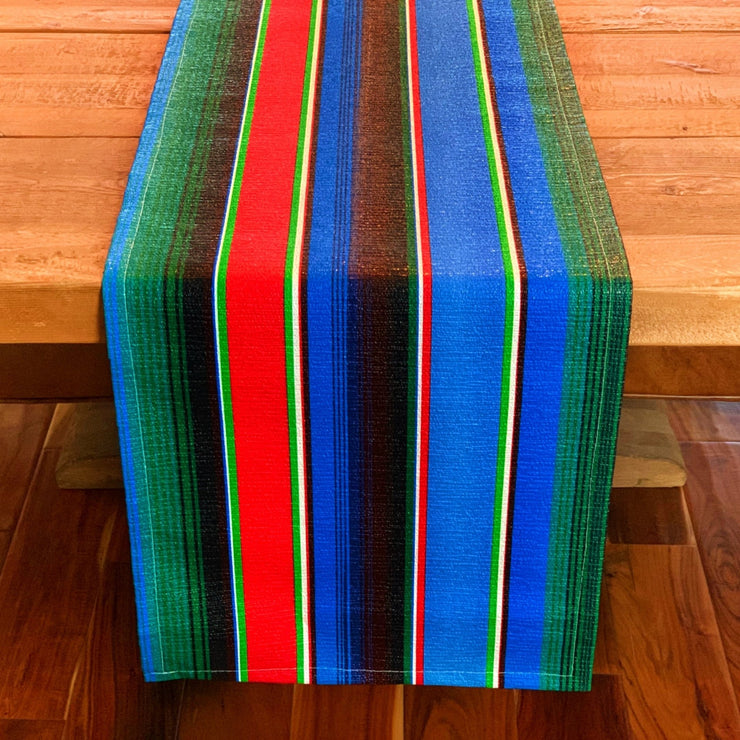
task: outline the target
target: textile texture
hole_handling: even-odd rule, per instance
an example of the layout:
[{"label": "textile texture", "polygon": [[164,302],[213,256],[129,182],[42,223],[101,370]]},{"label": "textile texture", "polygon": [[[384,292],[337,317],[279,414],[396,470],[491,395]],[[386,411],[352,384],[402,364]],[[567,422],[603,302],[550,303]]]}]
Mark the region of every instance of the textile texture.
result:
[{"label": "textile texture", "polygon": [[103,291],[127,495],[143,669],[150,681],[188,677],[300,683],[404,683],[576,690],[589,688],[596,630],[603,544],[628,330],[631,284],[619,234],[580,108],[552,0],[182,0],[167,47],[106,267]]}]

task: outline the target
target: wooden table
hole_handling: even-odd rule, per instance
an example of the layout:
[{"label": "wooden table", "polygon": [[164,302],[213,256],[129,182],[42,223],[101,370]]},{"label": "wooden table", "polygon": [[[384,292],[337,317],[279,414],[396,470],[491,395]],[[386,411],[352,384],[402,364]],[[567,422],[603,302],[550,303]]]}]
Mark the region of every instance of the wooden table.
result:
[{"label": "wooden table", "polygon": [[[631,393],[740,396],[740,3],[735,0],[657,0],[649,6],[632,0],[556,0],[582,102],[629,257],[635,289],[626,390]],[[110,395],[100,294],[102,269],[177,0],[0,0],[0,399],[93,397]]]}]

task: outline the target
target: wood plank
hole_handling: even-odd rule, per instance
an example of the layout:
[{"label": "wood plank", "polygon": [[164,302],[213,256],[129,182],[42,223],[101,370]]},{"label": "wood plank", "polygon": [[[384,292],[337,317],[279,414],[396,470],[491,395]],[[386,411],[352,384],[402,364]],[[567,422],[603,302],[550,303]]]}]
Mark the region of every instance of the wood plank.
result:
[{"label": "wood plank", "polygon": [[690,467],[689,479],[685,489],[714,608],[738,701],[740,701],[740,496],[738,485],[740,478],[740,443],[696,443],[684,443],[683,450]]},{"label": "wood plank", "polygon": [[620,416],[612,487],[618,488],[647,487],[678,487],[685,483],[686,473],[679,446],[667,417],[664,405],[660,400],[627,398],[623,401]]},{"label": "wood plank", "polygon": [[128,0],[124,2],[113,0],[41,0],[23,3],[13,0],[0,0],[0,31],[58,31],[155,32],[168,32],[179,0]]},{"label": "wood plank", "polygon": [[313,686],[299,685],[294,688],[290,740],[312,740],[316,738],[338,739],[345,738],[364,738],[368,740],[403,740],[403,687],[371,685],[333,686]]},{"label": "wood plank", "polygon": [[[183,681],[146,683],[142,674],[139,653],[132,577],[130,565],[107,562],[85,647],[78,661],[68,706],[64,738],[175,738],[184,685]],[[120,497],[119,526],[125,517],[122,497]]]},{"label": "wood plank", "polygon": [[584,110],[587,126],[592,137],[618,137],[622,138],[641,137],[665,138],[737,136],[740,129],[740,113],[737,108],[731,109],[715,109],[710,116],[703,108],[674,109],[662,107],[657,108],[629,109],[616,107],[595,110],[590,108]]},{"label": "wood plank", "polygon": [[609,673],[621,675],[632,734],[638,737],[740,737],[740,719],[722,643],[698,552],[692,546],[607,545],[604,569],[604,587],[602,592],[603,650]]},{"label": "wood plank", "polygon": [[740,14],[736,5],[720,5],[709,0],[699,3],[682,0],[678,3],[663,2],[646,4],[640,0],[626,0],[616,3],[579,2],[575,0],[554,0],[562,29],[565,33],[622,32],[724,32],[740,30]]},{"label": "wood plank", "polygon": [[[597,148],[622,229],[635,278],[635,300],[631,340],[632,344],[740,345],[740,265],[736,259],[738,234],[725,238],[706,234],[720,229],[739,231],[735,215],[740,198],[734,181],[740,178],[739,138],[724,142],[693,139],[682,142],[642,140],[597,140]],[[102,269],[137,143],[135,139],[0,140],[0,186],[6,194],[6,207],[0,218],[0,342],[100,342],[104,336],[99,292]],[[698,211],[703,207],[724,225],[720,227]],[[730,188],[731,195],[716,196],[711,194],[718,187]],[[706,233],[695,237],[697,224],[704,226]],[[667,277],[654,268],[666,263]],[[644,268],[640,267],[645,256],[650,255]]]},{"label": "wood plank", "polygon": [[[740,198],[740,138],[709,139],[705,138],[680,139],[596,139],[595,146],[620,228],[625,235],[639,234],[646,235],[737,234],[740,227],[731,215]],[[735,261],[735,280],[740,272],[740,266]]]},{"label": "wood plank", "polygon": [[[0,33],[0,75],[13,75],[24,78],[51,73],[55,75],[81,75],[156,76],[168,37],[168,33],[144,34],[120,33],[51,33],[36,32],[32,33]],[[64,8],[69,7],[69,3],[64,3]]]},{"label": "wood plank", "polygon": [[4,137],[79,137],[83,136],[138,137],[141,133],[155,78],[152,74],[127,75],[99,74],[67,74],[62,76],[47,72],[43,74],[0,75],[0,102],[2,109],[0,116],[0,130]]},{"label": "wood plank", "polygon": [[[727,441],[740,441],[740,403],[736,401],[719,401],[707,400],[701,401],[681,399],[666,400],[666,408],[669,420],[679,440],[688,441],[722,442]],[[735,368],[736,373],[740,366],[740,362]]]},{"label": "wood plank", "polygon": [[[667,417],[663,403],[657,400],[628,398],[622,402],[612,486],[617,487],[669,487],[684,485],[686,474],[679,447]],[[56,474],[57,486],[66,489],[123,488],[123,482],[115,409],[112,401],[73,404],[69,407]]]},{"label": "wood plank", "polygon": [[6,740],[57,740],[62,737],[65,726],[63,721],[10,720],[0,720],[0,736]]},{"label": "wood plank", "polygon": [[676,108],[683,110],[700,108],[707,111],[735,108],[740,90],[740,75],[697,74],[684,69],[683,73],[642,75],[592,74],[579,75],[576,80],[580,99],[584,110],[634,109],[639,110],[651,109]]},{"label": "wood plank", "polygon": [[[740,365],[740,346],[719,347],[689,346],[647,346],[631,345],[628,350],[624,390],[626,394],[685,396],[740,397],[740,374],[737,370]],[[673,338],[676,334],[665,332],[665,339]],[[697,327],[693,334],[699,333]]]},{"label": "wood plank", "polygon": [[50,400],[55,401],[75,399],[80,400],[112,397],[112,383],[106,345],[102,344],[0,344],[0,401]]},{"label": "wood plank", "polygon": [[0,188],[6,196],[0,218],[0,342],[24,343],[24,337],[31,342],[98,343],[104,336],[100,294],[102,272],[137,142],[133,139],[0,139]]},{"label": "wood plank", "polygon": [[214,737],[215,727],[223,738],[258,738],[266,740],[284,740],[290,736],[293,685],[246,684],[198,681],[186,681],[178,735],[179,740],[209,740]]},{"label": "wood plank", "polygon": [[617,544],[682,545],[694,544],[694,537],[684,497],[681,488],[614,488],[611,492],[607,531],[609,542]]},{"label": "wood plank", "polygon": [[28,136],[83,136],[138,137],[141,132],[149,100],[167,38],[167,34],[82,34],[74,33],[38,34],[19,34],[0,34],[0,130],[5,137]]},{"label": "wood plank", "polygon": [[740,41],[736,33],[633,33],[615,34],[594,32],[586,34],[565,34],[564,38],[570,62],[576,78],[586,75],[645,75],[669,75],[689,80],[694,76],[740,76],[740,57],[726,52]]},{"label": "wood plank", "polygon": [[434,740],[438,738],[505,738],[513,740],[521,736],[523,740],[529,736],[519,734],[517,728],[517,716],[521,692],[514,690],[498,690],[452,687],[420,686],[407,686],[405,690],[405,740]]},{"label": "wood plank", "polygon": [[74,672],[85,641],[101,581],[101,573],[117,514],[120,496],[103,492],[87,494],[78,491],[60,492],[54,484],[55,453],[51,451],[43,455],[0,577],[0,688],[0,718],[63,720]]},{"label": "wood plank", "polygon": [[[634,736],[630,729],[625,695],[622,678],[614,675],[596,675],[593,680],[592,689],[588,692],[557,692],[521,691],[518,721],[518,736],[524,740],[580,740],[584,738],[623,740]],[[509,737],[500,734],[491,737]]]},{"label": "wood plank", "polygon": [[20,405],[0,404],[0,479],[2,486],[0,497],[0,570],[1,572],[33,476],[41,449],[53,412],[53,405]]},{"label": "wood plank", "polygon": [[[738,134],[740,119],[735,101],[740,74],[723,50],[738,38],[728,33],[716,39],[698,34],[646,34],[573,34],[566,36],[579,90],[592,136],[657,136],[719,133]],[[166,34],[7,34],[0,34],[0,130],[6,136],[139,136],[166,39]]]},{"label": "wood plank", "polygon": [[63,489],[78,489],[123,488],[123,477],[121,463],[119,441],[116,424],[116,414],[114,404],[106,401],[76,404],[65,440],[60,453],[56,469],[56,484]]}]

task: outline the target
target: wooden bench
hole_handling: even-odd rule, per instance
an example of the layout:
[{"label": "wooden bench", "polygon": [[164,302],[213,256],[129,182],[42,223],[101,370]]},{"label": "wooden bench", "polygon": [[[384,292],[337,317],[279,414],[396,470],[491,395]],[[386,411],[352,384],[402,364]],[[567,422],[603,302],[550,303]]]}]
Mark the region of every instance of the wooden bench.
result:
[{"label": "wooden bench", "polygon": [[[648,6],[632,0],[599,3],[587,0],[556,0],[582,102],[630,260],[635,289],[626,392],[642,394],[740,396],[740,53],[740,6],[714,0],[658,1]],[[39,0],[29,3],[0,0],[0,291],[0,400],[110,397],[100,291],[102,268],[177,0]]]}]

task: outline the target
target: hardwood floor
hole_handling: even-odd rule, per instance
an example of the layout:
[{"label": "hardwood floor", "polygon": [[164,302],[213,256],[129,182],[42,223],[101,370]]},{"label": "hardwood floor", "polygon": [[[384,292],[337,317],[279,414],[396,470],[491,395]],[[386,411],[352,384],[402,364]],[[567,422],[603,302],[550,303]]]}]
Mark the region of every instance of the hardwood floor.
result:
[{"label": "hardwood floor", "polygon": [[134,602],[123,495],[117,491],[60,491],[53,478],[66,408],[46,405],[0,405],[0,738],[393,738],[523,738],[616,738],[740,738],[740,404],[674,400],[667,405],[687,463],[689,478],[684,489],[620,489],[614,491],[609,523],[593,691],[586,694],[412,687],[301,687],[198,682],[144,683],[139,670]]}]

